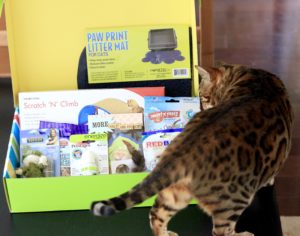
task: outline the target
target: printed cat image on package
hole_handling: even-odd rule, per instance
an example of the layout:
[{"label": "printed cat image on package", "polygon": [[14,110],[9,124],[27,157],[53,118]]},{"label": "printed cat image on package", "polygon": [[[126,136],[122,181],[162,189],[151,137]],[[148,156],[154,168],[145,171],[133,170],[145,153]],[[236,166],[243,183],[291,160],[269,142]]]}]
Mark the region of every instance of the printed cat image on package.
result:
[{"label": "printed cat image on package", "polygon": [[152,171],[160,159],[160,155],[171,142],[183,129],[171,129],[169,130],[164,130],[148,132],[144,132],[142,140],[143,144],[143,150],[146,166],[147,171]]},{"label": "printed cat image on package", "polygon": [[127,134],[117,132],[117,133],[110,138],[109,145],[109,156],[111,171],[112,174],[119,173],[127,173],[132,172],[132,171],[135,167],[135,165],[132,159],[132,156],[129,151],[125,143],[126,142],[127,142],[135,149],[139,151],[141,151],[140,143],[141,139],[141,137],[138,138],[138,140],[131,138],[130,132],[127,132]]},{"label": "printed cat image on package", "polygon": [[136,167],[132,159],[132,156],[127,147],[126,142],[130,145],[136,150],[142,152],[142,147],[141,134],[143,130],[143,113],[133,113],[131,114],[117,114],[95,115],[90,115],[88,118],[89,133],[107,132],[108,138],[108,149],[110,165],[110,171],[112,174],[119,173],[126,173],[131,172]]},{"label": "printed cat image on package", "polygon": [[103,133],[99,133],[95,134],[70,135],[70,158],[71,176],[84,176],[88,175],[109,174],[108,149],[107,138],[107,134]]},{"label": "printed cat image on package", "polygon": [[35,129],[31,130],[20,130],[20,148],[21,166],[29,166],[30,159],[38,165],[42,164],[39,160],[39,158],[46,158],[46,162],[43,164],[46,168],[43,171],[43,176],[47,177],[56,176],[60,176],[60,164],[59,141],[59,131],[56,129]]},{"label": "printed cat image on package", "polygon": [[145,98],[145,104],[144,121],[145,131],[151,131],[171,129],[179,128],[183,128],[187,123],[196,113],[200,111],[200,101],[199,97],[158,97],[150,96]]}]

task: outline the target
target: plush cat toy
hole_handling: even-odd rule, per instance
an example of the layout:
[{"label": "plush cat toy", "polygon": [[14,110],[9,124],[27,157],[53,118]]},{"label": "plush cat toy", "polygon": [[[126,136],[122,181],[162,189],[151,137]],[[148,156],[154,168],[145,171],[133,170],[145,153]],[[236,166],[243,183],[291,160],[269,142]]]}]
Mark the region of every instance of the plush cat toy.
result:
[{"label": "plush cat toy", "polygon": [[35,177],[45,177],[45,175],[44,171],[48,164],[47,157],[43,155],[39,156],[34,154],[30,154],[25,157],[23,161],[23,166],[19,168],[16,170],[16,174],[26,178]]}]

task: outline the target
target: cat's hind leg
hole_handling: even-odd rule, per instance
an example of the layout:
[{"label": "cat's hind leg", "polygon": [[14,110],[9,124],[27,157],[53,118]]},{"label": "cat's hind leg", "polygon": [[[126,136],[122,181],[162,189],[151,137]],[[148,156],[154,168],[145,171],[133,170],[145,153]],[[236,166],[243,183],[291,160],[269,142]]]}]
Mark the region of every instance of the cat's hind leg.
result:
[{"label": "cat's hind leg", "polygon": [[213,218],[213,236],[254,236],[254,234],[247,232],[236,233],[234,230],[236,223],[236,222],[226,220],[222,220]]},{"label": "cat's hind leg", "polygon": [[237,207],[234,209],[228,211],[234,211],[234,214],[229,217],[226,217],[227,213],[228,213],[226,208],[221,208],[216,210],[216,211],[221,214],[214,214],[213,217],[213,236],[254,236],[254,234],[247,232],[236,233],[235,230],[236,223],[240,215],[244,209],[241,209]]},{"label": "cat's hind leg", "polygon": [[193,197],[187,187],[183,184],[175,184],[170,187],[165,189],[159,193],[155,202],[151,210],[149,215],[151,228],[154,236],[177,236],[177,234],[173,232],[167,230],[167,225],[170,220],[177,212],[186,207]]}]

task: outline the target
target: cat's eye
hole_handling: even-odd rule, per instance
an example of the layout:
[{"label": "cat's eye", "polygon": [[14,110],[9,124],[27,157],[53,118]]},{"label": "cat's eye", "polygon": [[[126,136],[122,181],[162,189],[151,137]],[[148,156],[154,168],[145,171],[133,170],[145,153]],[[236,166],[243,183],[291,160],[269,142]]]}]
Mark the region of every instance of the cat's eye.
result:
[{"label": "cat's eye", "polygon": [[208,102],[210,101],[210,96],[203,96],[201,97],[203,101]]}]

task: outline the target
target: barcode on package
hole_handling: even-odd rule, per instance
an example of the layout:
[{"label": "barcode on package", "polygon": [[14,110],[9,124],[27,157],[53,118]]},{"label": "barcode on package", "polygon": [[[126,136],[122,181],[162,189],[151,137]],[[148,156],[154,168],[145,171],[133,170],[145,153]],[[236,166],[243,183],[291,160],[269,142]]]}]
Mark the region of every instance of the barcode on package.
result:
[{"label": "barcode on package", "polygon": [[188,69],[184,68],[176,68],[178,69],[173,69],[173,76],[176,77],[188,76]]}]

